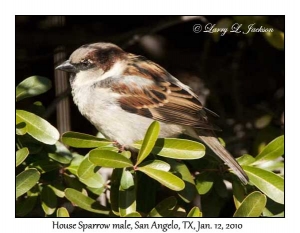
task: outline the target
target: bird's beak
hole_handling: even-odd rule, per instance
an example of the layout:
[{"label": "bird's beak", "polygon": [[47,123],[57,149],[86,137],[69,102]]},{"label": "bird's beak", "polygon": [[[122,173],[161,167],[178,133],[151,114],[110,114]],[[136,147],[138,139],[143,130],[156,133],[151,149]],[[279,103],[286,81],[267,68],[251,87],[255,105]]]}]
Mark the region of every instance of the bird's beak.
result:
[{"label": "bird's beak", "polygon": [[75,73],[76,73],[77,69],[76,68],[73,64],[70,63],[70,60],[67,60],[55,68],[57,70],[61,70],[66,72]]}]

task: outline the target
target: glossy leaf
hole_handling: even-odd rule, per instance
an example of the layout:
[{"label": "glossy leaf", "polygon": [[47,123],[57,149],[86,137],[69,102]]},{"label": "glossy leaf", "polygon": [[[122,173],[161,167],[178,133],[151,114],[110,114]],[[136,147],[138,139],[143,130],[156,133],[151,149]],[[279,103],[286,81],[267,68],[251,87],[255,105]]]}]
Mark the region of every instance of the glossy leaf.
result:
[{"label": "glossy leaf", "polygon": [[143,167],[139,167],[136,169],[144,173],[157,181],[170,189],[175,191],[179,191],[184,189],[185,185],[184,183],[181,179],[169,172],[167,172],[160,170],[154,169],[150,167],[145,166]]},{"label": "glossy leaf", "polygon": [[[201,158],[205,155],[205,146],[201,143],[184,139],[166,138],[159,138],[156,142],[151,152],[151,153],[159,155],[163,157],[171,158],[176,159],[182,159],[189,160]],[[140,150],[142,141],[137,141],[139,142],[135,142],[132,146]]]},{"label": "glossy leaf", "polygon": [[98,166],[104,167],[117,168],[132,167],[133,165],[131,161],[122,155],[118,153],[111,151],[96,150],[92,150],[89,154],[89,160],[94,164]]},{"label": "glossy leaf", "polygon": [[120,215],[119,210],[119,192],[120,182],[123,171],[123,169],[113,169],[113,172],[111,178],[111,182],[110,197],[111,207],[112,211],[114,214],[119,216]]},{"label": "glossy leaf", "polygon": [[236,159],[239,164],[242,165],[248,165],[252,164],[255,160],[256,159],[252,156],[247,154],[245,154],[240,157]]},{"label": "glossy leaf", "polygon": [[57,198],[55,194],[51,188],[46,185],[46,186],[43,187],[41,194],[41,199],[42,207],[46,215],[50,215],[54,213],[56,209],[57,203]]},{"label": "glossy leaf", "polygon": [[255,159],[256,159],[255,163],[254,164],[260,163],[266,161],[272,161],[276,159],[284,154],[284,137],[283,135],[279,137],[278,137],[268,144]]},{"label": "glossy leaf", "polygon": [[124,190],[126,190],[134,186],[134,180],[132,174],[128,171],[124,169],[122,175],[120,183],[120,187]]},{"label": "glossy leaf", "polygon": [[20,122],[16,124],[16,134],[19,135],[25,135],[27,133],[27,129],[26,124],[25,122]]},{"label": "glossy leaf", "polygon": [[112,142],[110,142],[105,139],[96,137],[91,135],[75,132],[67,132],[62,135],[62,142],[67,145],[77,148],[90,148],[101,147],[105,146],[112,145]]},{"label": "glossy leaf", "polygon": [[16,178],[16,198],[17,198],[25,193],[33,187],[38,181],[40,177],[40,173],[35,169],[29,169],[20,173]]},{"label": "glossy leaf", "polygon": [[164,171],[168,172],[170,169],[171,168],[169,164],[163,161],[159,160],[148,160],[150,161],[146,161],[139,165],[139,167],[147,166],[147,167],[155,169]]},{"label": "glossy leaf", "polygon": [[107,215],[109,214],[109,210],[106,209],[106,207],[100,205],[98,201],[86,196],[80,192],[74,189],[68,188],[65,191],[65,195],[68,200],[75,204],[79,207],[85,210],[96,213]]},{"label": "glossy leaf", "polygon": [[259,217],[262,213],[266,205],[266,196],[257,191],[255,191],[248,195],[243,201],[239,207],[235,212],[233,217]]},{"label": "glossy leaf", "polygon": [[27,192],[27,198],[22,200],[22,199],[17,201],[16,204],[16,215],[21,217],[25,216],[31,212],[35,206],[37,202],[38,196],[40,192],[39,191],[38,185],[35,185],[32,189]]},{"label": "glossy leaf", "polygon": [[103,178],[100,173],[97,172],[95,173],[91,176],[87,178],[84,179],[80,178],[79,179],[81,182],[92,188],[99,188],[103,187],[105,182]]},{"label": "glossy leaf", "polygon": [[174,174],[183,180],[185,185],[184,189],[178,192],[178,194],[184,201],[188,203],[194,200],[195,196],[196,196],[197,192],[195,185],[194,180],[189,170],[185,164],[183,163],[172,160],[169,160],[169,161],[171,165],[171,169]]},{"label": "glossy leaf", "polygon": [[284,49],[284,33],[276,29],[275,28],[273,32],[266,32],[262,33],[266,40],[274,47],[280,50]]},{"label": "glossy leaf", "polygon": [[65,164],[66,165],[70,163],[72,159],[71,157],[62,155],[57,153],[50,153],[48,154],[49,158],[50,158],[62,164]]},{"label": "glossy leaf", "polygon": [[59,138],[59,133],[56,128],[52,126],[52,125],[42,118],[32,113],[22,110],[16,110],[16,123],[25,122],[26,124],[27,131],[31,136],[37,140],[46,144],[52,145],[56,143]]},{"label": "glossy leaf", "polygon": [[156,121],[154,121],[149,127],[142,142],[137,159],[136,165],[140,164],[151,152],[154,146],[159,134],[160,130],[160,126],[158,122]]},{"label": "glossy leaf", "polygon": [[131,213],[136,212],[136,196],[134,187],[128,188],[130,189],[123,190],[121,186],[120,185],[119,194],[119,212],[121,217],[125,216]]},{"label": "glossy leaf", "polygon": [[78,173],[78,169],[80,164],[84,158],[85,157],[76,153],[73,153],[73,158],[69,166],[65,168],[72,173],[72,174],[77,176],[78,175],[77,171]]},{"label": "glossy leaf", "polygon": [[51,88],[51,81],[48,79],[44,77],[40,76],[32,76],[22,81],[16,88],[16,101],[19,101],[23,99],[41,94],[47,91]]},{"label": "glossy leaf", "polygon": [[247,166],[243,166],[244,171],[246,172],[250,179],[250,182],[253,184],[265,194],[270,198],[276,202],[281,203],[279,204],[284,204],[284,179],[281,177],[271,172],[258,168]]},{"label": "glossy leaf", "polygon": [[193,207],[188,214],[187,217],[202,217],[202,213],[198,207]]},{"label": "glossy leaf", "polygon": [[136,212],[132,212],[128,214],[123,217],[135,217],[133,218],[138,217],[142,217],[140,213]]},{"label": "glossy leaf", "polygon": [[20,165],[26,158],[29,154],[29,151],[27,147],[25,147],[21,149],[16,152],[16,167]]},{"label": "glossy leaf", "polygon": [[167,198],[162,201],[154,208],[150,211],[149,216],[150,217],[171,217],[173,214],[174,208],[176,207],[177,203],[177,201],[175,197],[171,196],[172,197]]},{"label": "glossy leaf", "polygon": [[245,189],[245,187],[241,184],[242,183],[236,180],[235,179],[232,183],[232,187],[233,195],[235,206],[236,208],[240,208],[239,207],[246,196]]},{"label": "glossy leaf", "polygon": [[79,165],[77,170],[77,174],[79,178],[83,179],[87,179],[93,176],[100,168],[101,167],[98,167],[89,160],[89,155],[90,154],[86,155]]},{"label": "glossy leaf", "polygon": [[202,195],[207,194],[205,193],[209,192],[213,185],[214,181],[214,175],[210,172],[203,172],[198,175],[197,175],[195,180],[196,186],[196,188],[199,194]]},{"label": "glossy leaf", "polygon": [[53,181],[53,183],[49,184],[48,187],[52,189],[56,196],[61,197],[59,198],[63,198],[65,196],[64,189],[65,189],[63,185],[57,181],[55,181],[57,180]]},{"label": "glossy leaf", "polygon": [[61,167],[61,165],[54,161],[48,160],[50,159],[47,159],[43,160],[39,160],[32,163],[27,167],[32,168],[36,168],[39,172],[43,174],[44,173],[54,170],[62,168]]},{"label": "glossy leaf", "polygon": [[59,208],[58,207],[56,214],[57,217],[70,217],[70,216],[67,209],[63,207]]}]

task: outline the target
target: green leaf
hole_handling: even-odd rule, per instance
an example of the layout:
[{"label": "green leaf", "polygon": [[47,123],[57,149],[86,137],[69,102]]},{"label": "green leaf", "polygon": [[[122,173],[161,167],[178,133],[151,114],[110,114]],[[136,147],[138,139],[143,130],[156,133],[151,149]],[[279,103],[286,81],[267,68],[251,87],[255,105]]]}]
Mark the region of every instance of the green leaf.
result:
[{"label": "green leaf", "polygon": [[255,160],[256,159],[252,156],[247,154],[245,154],[240,157],[236,159],[239,164],[242,165],[248,165],[252,164]]},{"label": "green leaf", "polygon": [[77,172],[78,168],[80,164],[84,158],[85,157],[76,153],[73,153],[73,158],[69,166],[65,168],[73,174],[77,176],[78,175]]},{"label": "green leaf", "polygon": [[170,169],[171,168],[169,164],[163,161],[159,160],[148,160],[150,161],[146,161],[141,164],[140,165],[139,167],[147,166],[147,167],[155,169],[164,171],[168,172]]},{"label": "green leaf", "polygon": [[113,172],[111,178],[111,184],[110,195],[111,209],[114,214],[119,216],[120,215],[119,210],[119,192],[120,182],[123,170],[121,169],[113,169]]},{"label": "green leaf", "polygon": [[38,185],[35,185],[32,189],[27,192],[27,198],[25,199],[17,200],[16,205],[16,215],[21,217],[25,216],[31,212],[35,206],[38,198],[39,192],[40,194]]},{"label": "green leaf", "polygon": [[104,167],[117,168],[131,167],[133,166],[132,162],[121,154],[112,151],[100,150],[92,150],[89,154],[89,160],[93,163],[98,166]]},{"label": "green leaf", "polygon": [[157,139],[160,131],[160,126],[158,122],[156,121],[154,121],[149,127],[146,133],[143,141],[140,148],[136,164],[136,166],[139,164],[150,154]]},{"label": "green leaf", "polygon": [[142,217],[140,213],[136,212],[132,212],[128,214],[123,217]]},{"label": "green leaf", "polygon": [[257,191],[255,191],[248,195],[243,201],[240,206],[235,212],[233,216],[234,217],[259,217],[262,213],[265,207],[266,203],[266,196]]},{"label": "green leaf", "polygon": [[41,199],[42,207],[46,215],[50,215],[54,213],[56,209],[57,203],[57,198],[54,192],[51,188],[47,185],[43,187],[41,194]]},{"label": "green leaf", "polygon": [[247,166],[242,166],[244,170],[250,178],[250,182],[256,186],[259,189],[270,198],[276,202],[281,203],[279,204],[284,204],[284,179],[281,177],[271,172],[258,168]]},{"label": "green leaf", "polygon": [[25,122],[19,122],[21,123],[17,123],[16,126],[16,134],[19,135],[23,135],[27,133],[27,129],[26,124]]},{"label": "green leaf", "polygon": [[179,191],[184,189],[185,185],[184,183],[181,179],[169,172],[167,172],[151,168],[152,167],[143,166],[145,167],[137,167],[137,171],[138,170],[144,173],[157,181],[170,189],[175,191]]},{"label": "green leaf", "polygon": [[122,175],[120,183],[120,188],[121,186],[122,190],[126,190],[134,186],[134,180],[132,174],[128,171],[124,169]]},{"label": "green leaf", "polygon": [[98,201],[86,196],[80,192],[74,189],[68,188],[65,191],[65,195],[67,199],[81,208],[88,211],[101,214],[107,215],[109,214],[109,210],[107,210],[107,208],[101,205],[100,205]]},{"label": "green leaf", "polygon": [[255,159],[257,160],[253,163],[255,164],[260,163],[266,161],[271,161],[276,159],[284,154],[284,135],[278,137],[272,141],[266,146],[265,147],[257,157]]},{"label": "green leaf", "polygon": [[119,212],[121,217],[125,216],[131,213],[136,212],[136,198],[135,191],[134,187],[128,188],[130,189],[123,190],[121,186],[120,185],[119,194]]},{"label": "green leaf", "polygon": [[274,30],[273,32],[266,32],[262,33],[266,40],[274,47],[280,50],[283,50],[284,48],[284,33],[279,30],[275,29]]},{"label": "green leaf", "polygon": [[21,149],[16,152],[16,167],[20,165],[26,158],[29,154],[29,151],[27,147],[25,147]]},{"label": "green leaf", "polygon": [[33,168],[37,169],[41,174],[46,173],[53,170],[59,169],[62,167],[56,162],[52,161],[48,159],[46,160],[39,160],[32,163],[27,167],[29,168]]},{"label": "green leaf", "polygon": [[41,94],[47,91],[51,88],[51,81],[48,79],[44,77],[38,76],[32,76],[22,81],[16,88],[16,101],[19,101],[23,99]]},{"label": "green leaf", "polygon": [[65,189],[63,185],[57,181],[55,181],[57,180],[53,181],[53,183],[49,184],[48,187],[52,189],[56,196],[61,197],[59,198],[63,198],[65,196],[64,189]]},{"label": "green leaf", "polygon": [[214,179],[215,177],[212,172],[207,172],[205,171],[196,176],[195,182],[196,184],[196,188],[199,194],[202,195],[206,194],[212,187],[214,183]]},{"label": "green leaf", "polygon": [[[159,155],[163,157],[171,158],[176,159],[182,159],[189,160],[201,158],[205,155],[205,146],[201,143],[184,139],[166,138],[159,138],[156,142],[151,152],[151,153]],[[131,145],[135,148],[140,149],[142,141],[138,141]]]},{"label": "green leaf", "polygon": [[90,135],[81,133],[73,132],[67,132],[62,135],[62,142],[67,145],[77,148],[91,148],[107,146],[112,145],[112,142],[107,141],[106,139],[100,138]]},{"label": "green leaf", "polygon": [[240,181],[233,180],[232,185],[233,195],[235,206],[236,208],[240,208],[239,207],[246,196],[245,189],[245,188],[241,183]]},{"label": "green leaf", "polygon": [[16,178],[16,198],[17,198],[25,193],[33,187],[38,181],[40,177],[40,173],[35,169],[29,169],[20,173]]},{"label": "green leaf", "polygon": [[202,217],[202,213],[198,207],[193,207],[188,214],[187,217]]},{"label": "green leaf", "polygon": [[90,162],[89,158],[89,154],[87,154],[81,162],[78,167],[77,172],[78,177],[82,179],[87,179],[93,176],[93,175],[101,168],[96,166],[91,162]]},{"label": "green leaf", "polygon": [[172,196],[168,198],[167,198],[162,201],[154,208],[150,211],[149,216],[150,217],[169,217],[173,215],[174,208],[176,207],[177,203],[176,197]]},{"label": "green leaf", "polygon": [[261,129],[266,127],[267,126],[271,123],[272,117],[271,115],[263,115],[263,116],[257,119],[254,124],[257,129]]},{"label": "green leaf", "polygon": [[81,182],[92,188],[101,188],[103,187],[105,182],[102,176],[98,172],[96,173],[95,173],[91,176],[87,178],[84,179],[80,178],[79,179]]},{"label": "green leaf", "polygon": [[57,153],[48,153],[49,158],[50,158],[62,164],[65,164],[66,165],[70,163],[72,159],[71,157],[62,155]]},{"label": "green leaf", "polygon": [[52,126],[52,125],[42,118],[32,113],[22,110],[16,110],[16,122],[18,125],[21,121],[26,123],[27,131],[31,136],[37,140],[46,144],[52,145],[56,143],[59,138],[59,133],[56,128]]},{"label": "green leaf", "polygon": [[189,170],[185,164],[183,163],[172,160],[168,161],[170,162],[172,171],[177,176],[183,180],[185,185],[184,189],[179,192],[178,193],[178,194],[184,201],[188,203],[194,200],[195,196],[196,196],[197,192],[195,185],[194,180]]},{"label": "green leaf", "polygon": [[56,214],[57,217],[70,217],[67,209],[63,207],[59,208],[58,207]]}]

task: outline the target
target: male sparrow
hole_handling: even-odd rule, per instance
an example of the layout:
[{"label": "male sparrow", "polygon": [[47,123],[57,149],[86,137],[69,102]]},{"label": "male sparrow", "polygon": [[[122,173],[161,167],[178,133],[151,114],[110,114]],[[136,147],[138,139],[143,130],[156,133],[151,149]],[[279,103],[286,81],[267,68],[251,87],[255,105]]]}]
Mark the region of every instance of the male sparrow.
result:
[{"label": "male sparrow", "polygon": [[137,140],[142,140],[149,126],[153,120],[159,121],[161,126],[160,137],[175,137],[181,134],[185,134],[203,141],[231,168],[245,185],[248,181],[248,177],[241,167],[220,143],[213,132],[216,128],[210,124],[206,113],[215,114],[202,106],[197,95],[187,86],[174,77],[160,66],[144,57],[125,52],[119,47],[110,43],[95,43],[81,46],[71,54],[70,58],[55,68],[71,73],[70,81],[74,101],[82,115],[86,117],[95,127],[109,139],[117,142],[121,145],[127,147]]}]

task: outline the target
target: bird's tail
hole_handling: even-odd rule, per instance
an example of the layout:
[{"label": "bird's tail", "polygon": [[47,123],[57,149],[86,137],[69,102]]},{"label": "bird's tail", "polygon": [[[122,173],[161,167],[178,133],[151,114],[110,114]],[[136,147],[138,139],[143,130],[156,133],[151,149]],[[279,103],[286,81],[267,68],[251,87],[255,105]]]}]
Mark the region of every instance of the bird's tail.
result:
[{"label": "bird's tail", "polygon": [[205,144],[211,148],[213,152],[225,162],[234,172],[244,184],[247,184],[249,180],[248,176],[237,162],[231,155],[221,144],[216,137],[212,136],[199,136],[199,137]]}]

